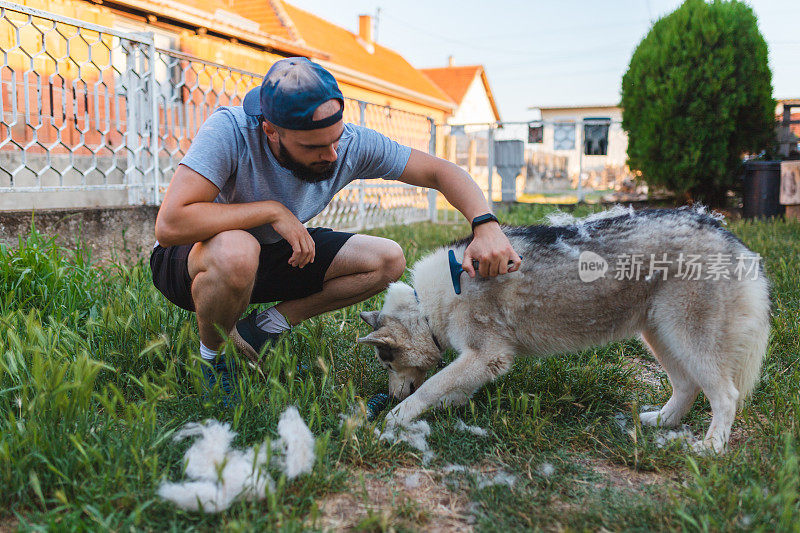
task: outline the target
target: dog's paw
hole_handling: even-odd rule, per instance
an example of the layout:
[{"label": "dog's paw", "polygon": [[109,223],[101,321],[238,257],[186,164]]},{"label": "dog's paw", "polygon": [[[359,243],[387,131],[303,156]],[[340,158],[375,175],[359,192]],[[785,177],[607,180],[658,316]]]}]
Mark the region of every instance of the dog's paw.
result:
[{"label": "dog's paw", "polygon": [[663,428],[673,428],[678,426],[681,420],[673,410],[662,408],[661,410],[641,412],[639,416],[642,425],[647,426],[651,426]]},{"label": "dog's paw", "polygon": [[398,416],[394,409],[388,413],[385,418],[385,426],[387,429],[391,429],[404,426],[408,422]]},{"label": "dog's paw", "polygon": [[392,409],[385,417],[386,427],[396,428],[397,427],[405,427],[412,423],[415,417],[413,416],[413,410],[407,405],[405,405],[405,400]]},{"label": "dog's paw", "polygon": [[693,443],[692,447],[693,451],[699,455],[723,455],[727,450],[727,443],[717,438],[709,438]]},{"label": "dog's paw", "polygon": [[639,418],[642,425],[644,426],[663,427],[662,420],[662,415],[660,410],[657,411],[643,412],[639,414]]}]

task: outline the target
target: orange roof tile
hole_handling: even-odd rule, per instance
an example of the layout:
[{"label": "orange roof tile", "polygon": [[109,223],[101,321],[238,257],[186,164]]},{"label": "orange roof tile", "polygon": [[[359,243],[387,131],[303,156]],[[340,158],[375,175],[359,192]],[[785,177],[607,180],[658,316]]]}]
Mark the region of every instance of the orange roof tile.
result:
[{"label": "orange roof tile", "polygon": [[335,64],[429,98],[436,107],[450,111],[453,106],[449,97],[434,83],[411,65],[399,54],[378,44],[367,44],[355,34],[301,9],[279,0],[271,0],[275,3],[282,5],[298,32],[300,38],[311,48],[324,51],[330,55],[330,62]]},{"label": "orange roof tile", "polygon": [[[299,38],[288,17],[281,15],[279,3],[269,0],[231,0],[227,6],[222,9],[231,10],[242,16],[259,23],[261,30],[271,35],[298,42]],[[202,0],[202,3],[219,3],[214,0]]]},{"label": "orange roof tile", "polygon": [[469,66],[452,66],[437,68],[419,69],[446,93],[454,101],[460,105],[475,77],[480,76],[497,121],[500,120],[499,111],[494,100],[492,92],[484,69],[482,65],[473,65]]},{"label": "orange roof tile", "polygon": [[268,47],[286,54],[305,55],[312,57],[328,57],[323,53],[309,48],[293,34],[291,22],[282,11],[278,0],[115,0],[114,3],[141,11],[152,13],[164,21],[176,20],[196,27],[200,27],[245,41]]},{"label": "orange roof tile", "polygon": [[419,69],[426,75],[458,104],[461,103],[469,87],[482,68],[480,65],[470,66],[448,67],[439,68]]}]

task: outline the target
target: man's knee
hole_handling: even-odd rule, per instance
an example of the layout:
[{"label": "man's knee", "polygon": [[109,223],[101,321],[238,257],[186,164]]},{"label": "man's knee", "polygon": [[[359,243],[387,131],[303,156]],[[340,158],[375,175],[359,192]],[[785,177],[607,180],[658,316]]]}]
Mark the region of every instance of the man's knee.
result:
[{"label": "man's knee", "polygon": [[206,270],[231,288],[244,290],[252,285],[259,265],[260,246],[257,240],[250,234],[241,230],[233,230],[223,232],[206,241],[204,253]]},{"label": "man's knee", "polygon": [[398,280],[404,273],[406,266],[406,262],[402,248],[396,242],[388,240],[386,245],[382,247],[381,251],[378,255],[379,267],[383,280],[387,285]]}]

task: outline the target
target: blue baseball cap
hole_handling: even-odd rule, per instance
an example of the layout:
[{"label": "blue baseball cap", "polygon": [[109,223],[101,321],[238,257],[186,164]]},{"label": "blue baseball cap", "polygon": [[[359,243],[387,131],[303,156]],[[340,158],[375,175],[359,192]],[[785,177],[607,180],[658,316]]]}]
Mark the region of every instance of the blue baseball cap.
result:
[{"label": "blue baseball cap", "polygon": [[[261,86],[248,91],[243,101],[243,109],[248,115],[261,116],[274,125],[291,130],[310,130],[322,128],[332,125],[342,119],[344,104],[343,96],[334,77],[323,67],[303,57],[291,57],[275,62],[265,76]],[[338,99],[342,104],[341,109],[331,116],[317,121],[312,119],[315,110],[322,104],[330,99]]]}]

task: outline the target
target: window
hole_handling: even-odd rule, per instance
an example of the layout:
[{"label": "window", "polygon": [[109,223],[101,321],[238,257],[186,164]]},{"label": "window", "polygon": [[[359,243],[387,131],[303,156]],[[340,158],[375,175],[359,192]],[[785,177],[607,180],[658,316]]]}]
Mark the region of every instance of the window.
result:
[{"label": "window", "polygon": [[453,125],[450,130],[450,134],[456,136],[461,136],[465,135],[465,129],[464,125]]},{"label": "window", "polygon": [[573,150],[575,147],[575,122],[556,122],[553,124],[554,136],[554,150]]},{"label": "window", "polygon": [[586,117],[584,120],[584,155],[607,155],[608,147],[608,136],[610,124],[610,118],[606,117]]},{"label": "window", "polygon": [[544,128],[542,124],[528,124],[528,143],[539,144],[543,143],[543,132]]}]

